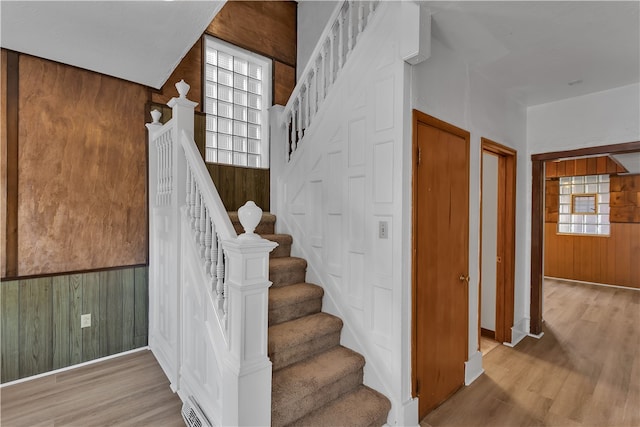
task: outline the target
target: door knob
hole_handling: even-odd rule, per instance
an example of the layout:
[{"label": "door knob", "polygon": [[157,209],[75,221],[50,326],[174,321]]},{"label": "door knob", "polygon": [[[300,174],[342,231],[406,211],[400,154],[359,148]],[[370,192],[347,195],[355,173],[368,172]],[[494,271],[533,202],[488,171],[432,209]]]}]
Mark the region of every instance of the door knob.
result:
[{"label": "door knob", "polygon": [[464,274],[461,274],[459,278],[460,281],[466,281],[468,283],[470,279],[469,276],[465,276]]}]

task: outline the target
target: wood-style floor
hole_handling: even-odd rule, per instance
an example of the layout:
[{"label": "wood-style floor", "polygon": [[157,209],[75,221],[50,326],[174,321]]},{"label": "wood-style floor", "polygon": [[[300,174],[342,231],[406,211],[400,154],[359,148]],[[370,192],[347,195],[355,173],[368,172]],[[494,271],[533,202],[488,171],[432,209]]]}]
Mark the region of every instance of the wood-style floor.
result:
[{"label": "wood-style floor", "polygon": [[544,336],[539,340],[528,336],[514,348],[499,345],[483,358],[485,374],[469,386],[462,389],[421,421],[421,426],[443,427],[448,426],[561,426],[640,427],[640,291],[548,280],[544,284]]},{"label": "wood-style floor", "polygon": [[[587,426],[640,427],[640,292],[636,291],[548,280],[545,284],[544,338],[538,340],[528,336],[514,348],[499,345],[484,356],[485,374],[468,387],[464,388],[422,420],[421,425],[438,427],[451,426]],[[170,391],[167,379],[149,350],[0,389],[0,425],[4,427],[25,426],[184,426],[180,414],[181,400]]]},{"label": "wood-style floor", "polygon": [[168,380],[151,352],[144,350],[124,356],[33,380],[5,387],[0,390],[0,423],[1,427],[36,426],[168,426],[185,426],[180,414],[181,404],[179,397],[170,390]]}]

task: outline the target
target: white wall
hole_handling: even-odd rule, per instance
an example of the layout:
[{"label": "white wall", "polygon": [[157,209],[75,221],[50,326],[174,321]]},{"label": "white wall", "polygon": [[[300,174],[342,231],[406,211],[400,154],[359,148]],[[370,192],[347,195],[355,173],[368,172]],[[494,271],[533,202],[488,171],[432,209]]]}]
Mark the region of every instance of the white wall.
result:
[{"label": "white wall", "polygon": [[531,154],[583,148],[593,146],[597,146],[636,141],[640,140],[640,84],[631,85],[547,104],[529,107],[527,113],[527,132],[528,150]]},{"label": "white wall", "polygon": [[[520,166],[526,164],[526,108],[502,92],[481,76],[471,70],[463,61],[436,39],[432,39],[431,58],[412,68],[412,107],[470,132],[471,136],[470,155],[470,221],[469,258],[470,262],[469,303],[469,358],[477,357],[478,342],[477,333],[478,322],[480,227],[480,181],[481,137],[485,137],[518,151],[516,210],[516,268],[515,275],[514,340],[520,339],[525,333],[522,329],[528,315],[528,303],[529,283],[526,259],[528,253],[524,250],[527,244],[525,215],[528,195],[525,189],[526,181],[526,169]],[[411,191],[411,182],[407,181],[403,187],[405,192]]]},{"label": "white wall", "polygon": [[297,15],[297,24],[298,28],[297,35],[297,54],[296,81],[300,80],[300,76],[306,66],[315,47],[328,21],[338,2],[329,0],[324,1],[308,0],[303,0],[298,2]]},{"label": "white wall", "polygon": [[495,331],[496,319],[496,290],[497,270],[496,266],[497,248],[498,214],[498,165],[499,159],[496,155],[484,152],[482,156],[482,238],[481,300],[481,327],[490,331]]}]

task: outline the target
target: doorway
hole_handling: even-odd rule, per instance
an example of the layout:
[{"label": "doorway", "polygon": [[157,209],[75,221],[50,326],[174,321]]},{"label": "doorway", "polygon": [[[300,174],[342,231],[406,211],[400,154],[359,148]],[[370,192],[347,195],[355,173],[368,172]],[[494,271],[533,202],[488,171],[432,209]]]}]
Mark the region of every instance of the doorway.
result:
[{"label": "doorway", "polygon": [[464,385],[464,363],[468,355],[469,211],[469,132],[415,110],[413,116],[413,260],[413,394],[419,398],[419,413],[420,419]]},{"label": "doorway", "polygon": [[531,231],[530,286],[531,290],[530,299],[530,335],[541,335],[543,319],[542,312],[543,281],[544,209],[545,181],[545,169],[544,165],[547,160],[555,160],[565,158],[610,154],[618,154],[636,152],[640,152],[640,141],[610,145],[586,148],[566,151],[537,154],[532,155],[532,212]]},{"label": "doorway", "polygon": [[481,270],[480,289],[480,316],[479,335],[485,335],[501,343],[510,342],[513,324],[514,308],[515,244],[516,159],[517,151],[485,138],[481,138],[482,151],[481,232],[481,245],[480,266]]}]

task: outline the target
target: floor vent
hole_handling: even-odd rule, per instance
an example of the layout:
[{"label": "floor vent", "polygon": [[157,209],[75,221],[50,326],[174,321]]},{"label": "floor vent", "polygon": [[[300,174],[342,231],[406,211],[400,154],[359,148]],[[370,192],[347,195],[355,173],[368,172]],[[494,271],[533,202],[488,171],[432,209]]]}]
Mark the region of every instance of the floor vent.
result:
[{"label": "floor vent", "polygon": [[186,425],[189,427],[212,427],[212,426],[208,419],[196,401],[191,395],[183,404],[182,408],[181,413]]}]

